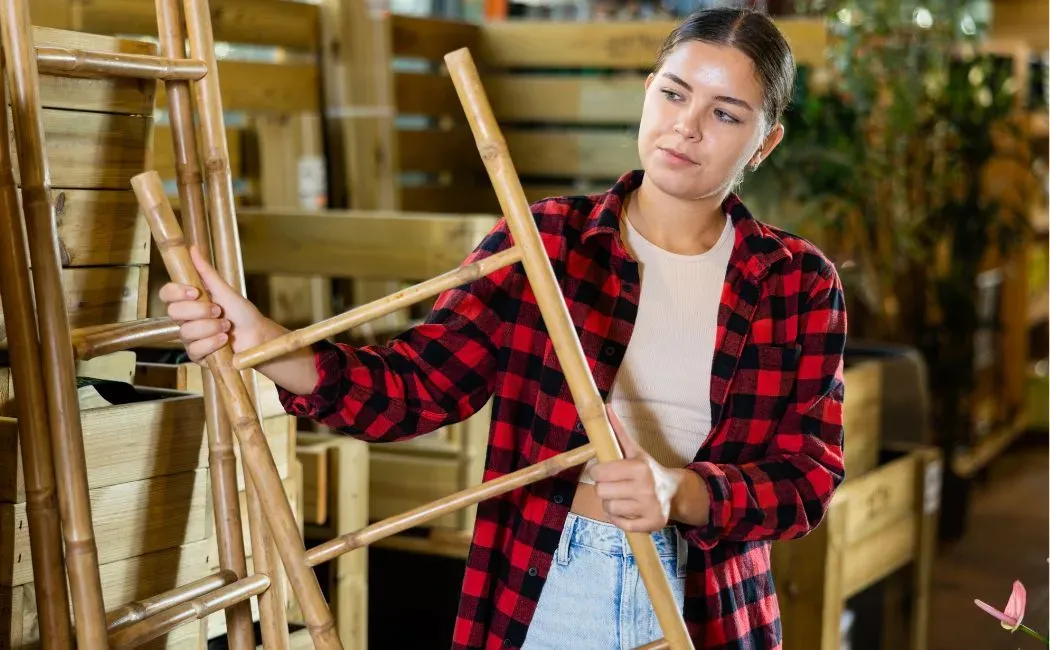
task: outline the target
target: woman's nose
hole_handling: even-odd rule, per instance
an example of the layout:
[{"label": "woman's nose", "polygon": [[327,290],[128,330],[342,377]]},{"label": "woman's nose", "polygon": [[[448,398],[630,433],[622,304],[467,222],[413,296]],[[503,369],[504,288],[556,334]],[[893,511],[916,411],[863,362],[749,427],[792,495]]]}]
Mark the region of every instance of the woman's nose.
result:
[{"label": "woman's nose", "polygon": [[697,140],[701,139],[701,133],[699,129],[687,124],[685,120],[679,120],[675,125],[674,130],[680,136],[689,140]]}]

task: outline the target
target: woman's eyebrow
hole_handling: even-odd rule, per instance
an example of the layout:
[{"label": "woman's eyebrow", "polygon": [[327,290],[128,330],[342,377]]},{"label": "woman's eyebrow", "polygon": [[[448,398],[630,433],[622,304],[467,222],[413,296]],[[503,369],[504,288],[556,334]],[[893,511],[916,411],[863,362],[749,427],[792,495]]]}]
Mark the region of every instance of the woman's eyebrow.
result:
[{"label": "woman's eyebrow", "polygon": [[[739,106],[753,112],[754,108],[747,102],[741,99],[730,96],[720,95],[714,98],[715,100]],[[670,72],[663,72],[662,75],[685,88],[687,91],[693,92],[692,86],[680,77]]]}]

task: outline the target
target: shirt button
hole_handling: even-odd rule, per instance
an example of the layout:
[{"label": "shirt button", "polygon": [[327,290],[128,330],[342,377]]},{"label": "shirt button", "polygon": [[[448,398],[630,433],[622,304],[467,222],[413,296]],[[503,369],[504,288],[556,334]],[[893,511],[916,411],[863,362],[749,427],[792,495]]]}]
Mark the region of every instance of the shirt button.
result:
[{"label": "shirt button", "polygon": [[537,575],[538,571],[535,567],[530,567],[528,570],[528,574],[533,577]]},{"label": "shirt button", "polygon": [[624,292],[628,293],[632,293],[634,290],[634,285],[630,283],[625,283],[624,285],[623,283],[623,288]]},{"label": "shirt button", "polygon": [[614,346],[609,345],[604,348],[604,352],[606,356],[611,357],[615,354],[616,350]]},{"label": "shirt button", "polygon": [[563,496],[559,494],[553,497],[553,499],[554,503],[558,504],[562,504],[564,500]]}]

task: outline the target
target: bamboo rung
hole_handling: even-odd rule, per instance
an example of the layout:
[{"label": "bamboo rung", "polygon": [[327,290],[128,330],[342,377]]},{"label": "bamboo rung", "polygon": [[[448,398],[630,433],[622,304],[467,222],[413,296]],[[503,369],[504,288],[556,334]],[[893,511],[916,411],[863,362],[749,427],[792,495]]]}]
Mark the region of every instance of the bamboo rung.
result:
[{"label": "bamboo rung", "polygon": [[163,80],[185,80],[189,81],[201,79],[207,72],[205,64],[201,61],[189,59],[173,59],[159,56],[77,49],[48,46],[35,46],[38,68],[41,74],[104,77],[124,77]]}]

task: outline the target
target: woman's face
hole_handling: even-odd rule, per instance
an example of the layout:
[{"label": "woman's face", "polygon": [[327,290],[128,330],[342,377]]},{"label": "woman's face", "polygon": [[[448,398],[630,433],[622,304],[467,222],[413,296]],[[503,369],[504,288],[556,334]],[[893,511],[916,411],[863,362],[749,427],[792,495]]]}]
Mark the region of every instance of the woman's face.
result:
[{"label": "woman's face", "polygon": [[737,49],[688,40],[681,44],[667,56],[661,68],[648,77],[639,134],[639,155],[647,177],[664,193],[682,199],[697,199],[722,195],[731,188],[745,167],[765,158],[782,137],[783,130],[780,125],[766,136],[768,131],[763,110],[763,92],[750,59]]}]

